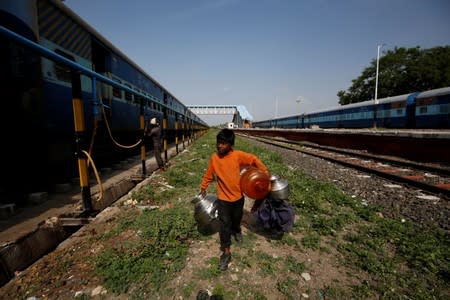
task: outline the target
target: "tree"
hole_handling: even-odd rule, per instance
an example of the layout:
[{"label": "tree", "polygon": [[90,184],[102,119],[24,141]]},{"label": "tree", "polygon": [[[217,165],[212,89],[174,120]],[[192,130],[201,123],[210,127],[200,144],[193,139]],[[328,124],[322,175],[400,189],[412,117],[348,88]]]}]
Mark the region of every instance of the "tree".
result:
[{"label": "tree", "polygon": [[[415,92],[450,86],[450,46],[444,46],[421,50],[420,47],[410,48],[396,48],[393,50],[388,50],[379,60],[378,88],[377,97],[378,99]],[[346,91],[341,90],[336,94],[339,98],[339,104],[343,105],[353,103],[374,99],[376,74],[376,57],[369,67],[365,68],[360,76],[352,81],[351,87]]]}]

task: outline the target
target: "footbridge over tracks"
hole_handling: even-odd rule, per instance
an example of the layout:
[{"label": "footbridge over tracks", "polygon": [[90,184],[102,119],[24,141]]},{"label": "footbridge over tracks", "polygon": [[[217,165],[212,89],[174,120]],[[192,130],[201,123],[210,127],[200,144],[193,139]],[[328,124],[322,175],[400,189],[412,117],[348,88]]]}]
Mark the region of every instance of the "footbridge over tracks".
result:
[{"label": "footbridge over tracks", "polygon": [[247,124],[253,120],[253,118],[247,110],[245,106],[241,105],[188,105],[188,107],[191,111],[197,115],[233,115],[232,122],[240,128],[246,127],[243,124]]}]

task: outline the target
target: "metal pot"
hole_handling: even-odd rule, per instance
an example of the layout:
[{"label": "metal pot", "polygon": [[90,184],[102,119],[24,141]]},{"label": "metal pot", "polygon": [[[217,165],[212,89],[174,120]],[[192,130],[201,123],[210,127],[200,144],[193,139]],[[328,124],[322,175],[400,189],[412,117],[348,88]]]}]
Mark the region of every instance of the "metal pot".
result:
[{"label": "metal pot", "polygon": [[269,194],[270,190],[270,184],[271,184],[269,175],[255,167],[250,166],[241,170],[240,186],[243,193],[248,197],[252,199],[257,200],[263,199]]},{"label": "metal pot", "polygon": [[214,194],[209,194],[203,197],[200,193],[193,198],[191,202],[195,204],[194,211],[194,217],[198,225],[198,229],[201,233],[208,234],[216,233],[219,229],[219,222],[217,208],[217,198]]},{"label": "metal pot", "polygon": [[281,178],[277,175],[272,175],[270,179],[271,181],[271,185],[270,198],[274,200],[284,200],[288,199],[290,191],[288,181],[282,178]]}]

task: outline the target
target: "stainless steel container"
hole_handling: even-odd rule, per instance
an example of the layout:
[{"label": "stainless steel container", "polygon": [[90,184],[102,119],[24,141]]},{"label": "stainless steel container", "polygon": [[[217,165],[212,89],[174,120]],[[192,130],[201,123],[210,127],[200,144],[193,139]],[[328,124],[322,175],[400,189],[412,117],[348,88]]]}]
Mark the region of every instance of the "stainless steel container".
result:
[{"label": "stainless steel container", "polygon": [[209,194],[203,197],[200,193],[193,198],[191,202],[195,204],[194,211],[194,217],[198,225],[198,229],[201,233],[208,234],[216,233],[219,229],[220,223],[218,217],[217,208],[216,206],[217,202],[217,198],[214,194]]},{"label": "stainless steel container", "polygon": [[271,181],[271,190],[269,195],[271,199],[280,201],[288,199],[290,192],[289,185],[286,179],[281,178],[277,175],[272,175],[270,179]]}]

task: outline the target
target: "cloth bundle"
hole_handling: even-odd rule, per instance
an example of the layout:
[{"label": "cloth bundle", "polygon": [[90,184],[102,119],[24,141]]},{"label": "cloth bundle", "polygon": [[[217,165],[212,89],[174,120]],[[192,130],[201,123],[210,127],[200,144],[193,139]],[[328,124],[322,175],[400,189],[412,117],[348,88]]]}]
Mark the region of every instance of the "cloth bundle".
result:
[{"label": "cloth bundle", "polygon": [[274,201],[269,198],[265,198],[257,210],[258,219],[266,231],[267,230],[273,234],[281,234],[287,232],[291,230],[294,224],[295,215],[295,211],[293,207],[287,202],[283,200],[281,201]]}]

